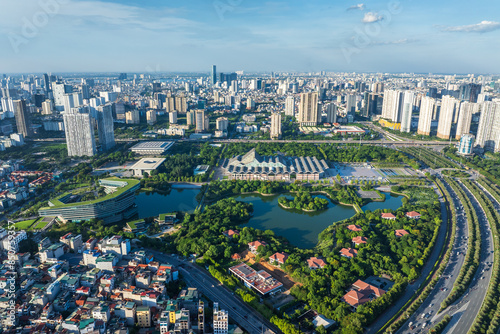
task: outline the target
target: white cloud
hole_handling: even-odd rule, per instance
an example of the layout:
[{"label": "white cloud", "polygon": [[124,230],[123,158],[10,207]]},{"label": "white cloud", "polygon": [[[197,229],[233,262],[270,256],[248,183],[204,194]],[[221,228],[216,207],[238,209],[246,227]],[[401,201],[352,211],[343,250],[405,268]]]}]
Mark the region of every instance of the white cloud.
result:
[{"label": "white cloud", "polygon": [[445,27],[441,30],[451,32],[463,32],[468,33],[472,32],[477,33],[484,33],[489,32],[500,29],[500,22],[488,21],[483,21],[477,24],[459,26],[449,27]]},{"label": "white cloud", "polygon": [[365,9],[365,4],[356,4],[358,5],[354,5],[348,8],[347,7],[347,11],[354,10],[361,10],[361,11]]},{"label": "white cloud", "polygon": [[363,23],[374,23],[383,20],[383,17],[377,13],[373,12],[369,12],[365,14],[362,20]]}]

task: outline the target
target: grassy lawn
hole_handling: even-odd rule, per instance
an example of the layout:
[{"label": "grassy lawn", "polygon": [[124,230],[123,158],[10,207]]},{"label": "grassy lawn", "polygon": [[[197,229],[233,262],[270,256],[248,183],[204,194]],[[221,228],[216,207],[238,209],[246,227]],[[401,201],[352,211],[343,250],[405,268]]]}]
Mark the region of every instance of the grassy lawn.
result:
[{"label": "grassy lawn", "polygon": [[32,226],[34,222],[38,220],[39,219],[34,219],[30,220],[22,221],[15,223],[15,226],[16,230],[27,230]]},{"label": "grassy lawn", "polygon": [[38,224],[33,224],[32,228],[30,228],[30,230],[33,229],[42,229],[50,222],[48,221],[44,221],[42,220],[37,223]]},{"label": "grassy lawn", "polygon": [[44,208],[42,209],[53,209],[63,207],[67,205],[68,207],[73,206],[78,206],[83,205],[94,204],[99,202],[108,200],[116,197],[122,194],[122,193],[139,184],[140,182],[139,180],[131,179],[108,178],[104,180],[127,182],[127,185],[117,189],[112,193],[106,195],[106,196],[93,200],[73,203],[65,204],[59,200],[69,194],[73,194],[73,192],[67,192],[49,201],[55,205],[50,207]]},{"label": "grassy lawn", "polygon": [[442,174],[452,177],[461,178],[467,178],[471,176],[467,173],[462,171],[456,170],[445,170],[441,172],[443,173]]},{"label": "grassy lawn", "polygon": [[432,204],[437,198],[437,196],[433,189],[429,187],[406,187],[404,186],[399,189],[398,193],[402,193],[408,195],[410,202],[416,205],[423,205]]}]

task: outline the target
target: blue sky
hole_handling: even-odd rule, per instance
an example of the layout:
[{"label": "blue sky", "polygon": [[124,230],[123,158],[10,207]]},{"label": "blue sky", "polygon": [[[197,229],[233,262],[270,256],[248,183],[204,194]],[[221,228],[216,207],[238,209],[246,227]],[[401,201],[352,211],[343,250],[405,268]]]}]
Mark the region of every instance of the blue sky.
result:
[{"label": "blue sky", "polygon": [[221,71],[316,71],[450,73],[500,73],[500,2],[492,0],[485,1],[371,0],[316,0],[302,1],[214,0],[106,0],[0,0],[0,37],[2,41],[0,52],[0,73],[29,72],[81,72],[92,71],[129,72],[208,71],[213,63]]}]

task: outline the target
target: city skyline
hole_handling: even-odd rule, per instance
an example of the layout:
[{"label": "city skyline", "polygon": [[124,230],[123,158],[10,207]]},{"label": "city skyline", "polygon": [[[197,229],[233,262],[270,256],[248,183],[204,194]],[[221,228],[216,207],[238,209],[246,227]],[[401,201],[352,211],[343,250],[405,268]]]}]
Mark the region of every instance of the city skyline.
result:
[{"label": "city skyline", "polygon": [[44,1],[30,1],[26,4],[5,3],[0,18],[0,33],[4,38],[5,52],[0,55],[0,73],[51,72],[132,72],[143,73],[182,72],[209,72],[212,65],[216,64],[218,73],[236,70],[256,71],[311,72],[324,70],[338,72],[439,73],[500,73],[500,66],[495,60],[500,47],[494,42],[500,35],[500,25],[492,14],[500,5],[492,1],[484,1],[482,8],[491,8],[486,13],[474,3],[445,1],[441,2],[381,1],[332,3],[318,0],[314,4],[295,1],[281,2],[254,2],[218,0],[211,2],[193,1],[189,7],[179,1],[170,1],[167,7],[159,1],[150,1],[145,4],[138,1],[107,1],[48,0]]}]

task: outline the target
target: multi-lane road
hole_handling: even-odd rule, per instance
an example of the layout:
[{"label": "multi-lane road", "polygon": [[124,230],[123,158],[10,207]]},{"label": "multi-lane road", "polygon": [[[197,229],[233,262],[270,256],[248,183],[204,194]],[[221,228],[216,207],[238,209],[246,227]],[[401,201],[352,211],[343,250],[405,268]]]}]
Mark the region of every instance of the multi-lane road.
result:
[{"label": "multi-lane road", "polygon": [[481,233],[482,245],[480,264],[469,287],[459,299],[449,307],[438,314],[441,302],[447,297],[451,290],[463,263],[464,255],[467,250],[467,230],[466,219],[462,205],[456,198],[452,189],[448,185],[447,188],[454,200],[457,211],[457,233],[453,251],[454,253],[444,273],[431,294],[398,333],[422,333],[426,332],[440,321],[446,313],[453,318],[443,333],[466,334],[473,323],[483,303],[488,287],[491,276],[491,268],[493,261],[493,243],[491,231],[485,214],[479,203],[469,191],[464,186],[460,185],[465,192],[468,199],[478,216]]},{"label": "multi-lane road", "polygon": [[469,190],[465,186],[461,185],[464,190],[478,217],[481,232],[482,244],[480,263],[472,282],[465,294],[455,305],[451,307],[448,313],[452,316],[452,321],[447,327],[444,333],[466,334],[473,323],[483,303],[489,284],[491,278],[492,266],[494,259],[494,247],[492,235],[487,218],[483,209],[479,203]]},{"label": "multi-lane road", "polygon": [[[331,144],[350,144],[373,145],[381,145],[386,146],[390,145],[399,146],[420,146],[424,145],[433,146],[449,146],[449,142],[437,141],[427,141],[413,140],[401,138],[397,140],[392,139],[372,140],[329,140],[268,140],[246,139],[215,139],[210,141],[217,143],[284,143],[294,142],[301,143],[311,143],[320,144],[324,143]],[[45,138],[43,139],[34,139],[33,142],[65,142],[65,138]],[[138,138],[126,138],[124,139],[118,138],[114,141],[121,142],[132,142],[142,140]],[[184,139],[182,140],[175,140],[180,142],[187,141],[185,142],[193,141],[188,139]],[[390,138],[395,138],[392,134]]]},{"label": "multi-lane road", "polygon": [[161,261],[172,264],[178,267],[183,276],[184,281],[190,286],[195,287],[209,299],[214,302],[218,302],[220,306],[228,311],[230,317],[234,320],[246,331],[251,334],[260,334],[265,333],[270,334],[282,332],[264,318],[257,312],[247,305],[228,290],[210,275],[188,261],[185,261],[173,256],[169,256],[163,253],[149,249],[149,251],[153,254],[155,258]]},{"label": "multi-lane road", "polygon": [[[450,293],[457,278],[464,261],[467,250],[468,234],[468,227],[463,205],[459,200],[452,188],[443,180],[444,184],[453,199],[453,203],[449,204],[455,206],[457,215],[457,221],[456,236],[449,262],[444,272],[428,298],[423,303],[419,309],[410,317],[399,333],[418,333],[426,331],[440,321],[445,314],[453,315],[456,321],[464,313],[464,320],[473,314],[477,314],[477,306],[482,304],[479,302],[473,304],[469,304],[468,293],[451,307],[438,314],[441,304]],[[490,280],[485,279],[480,281],[477,289],[471,286],[471,290],[474,292],[478,289],[483,292],[484,285]],[[482,301],[481,294],[471,293]],[[486,246],[483,240],[483,247],[487,247]],[[475,207],[477,213],[477,208]]]}]

